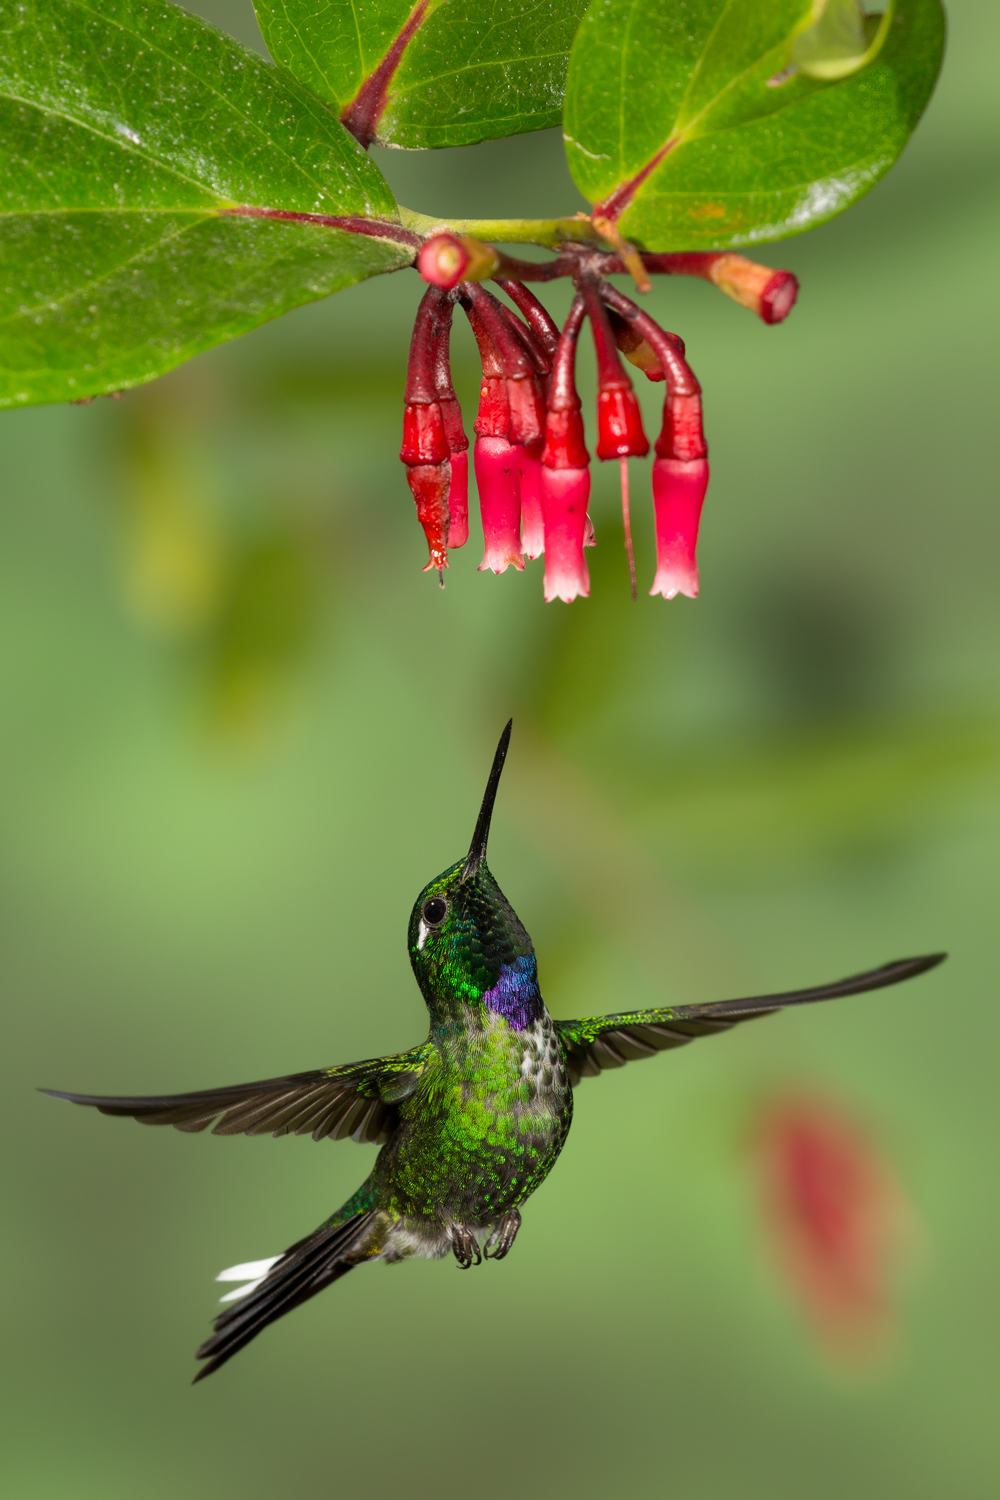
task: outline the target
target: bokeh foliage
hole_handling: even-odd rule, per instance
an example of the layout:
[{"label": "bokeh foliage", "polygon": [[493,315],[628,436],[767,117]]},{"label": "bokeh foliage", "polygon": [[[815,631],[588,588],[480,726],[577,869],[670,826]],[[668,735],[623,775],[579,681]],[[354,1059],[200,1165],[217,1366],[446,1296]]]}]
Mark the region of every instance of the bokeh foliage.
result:
[{"label": "bokeh foliage", "polygon": [[[800,274],[805,292],[789,323],[768,331],[700,283],[659,285],[652,309],[683,335],[705,388],[713,466],[698,603],[629,602],[610,472],[598,488],[592,600],[544,607],[538,565],[498,579],[477,574],[471,544],[440,591],[420,571],[422,542],[395,456],[413,276],[383,277],[217,351],[124,402],[7,413],[0,423],[5,497],[0,552],[0,872],[4,1005],[5,1484],[21,1500],[256,1500],[301,1489],[332,1496],[390,1485],[427,1500],[448,1486],[561,1500],[650,1492],[696,1500],[989,1497],[996,1493],[995,915],[1000,824],[997,548],[992,379],[996,292],[996,14],[983,0],[955,0],[951,70],[898,171],[850,215],[771,256]],[[31,1092],[35,1084],[109,1091],[195,1087],[371,1055],[418,1040],[424,1017],[404,956],[404,922],[417,889],[464,848],[497,728],[513,710],[517,733],[496,823],[492,864],[537,942],[545,996],[559,1015],[669,998],[706,998],[830,977],[904,952],[948,946],[950,964],[912,987],[771,1021],[584,1085],[565,1159],[531,1205],[514,1256],[464,1277],[449,1264],[367,1269],[277,1326],[220,1376],[191,1392],[192,1353],[211,1316],[219,1267],[280,1249],[346,1196],[367,1169],[366,1148],[187,1137],[72,1112]],[[929,1261],[906,1297],[907,1346],[882,1379],[856,1388],[828,1374],[762,1261],[740,1135],[748,1097],[789,1079],[830,1089],[868,1117],[927,1225]],[[441,212],[538,212],[564,184],[558,137],[542,173],[530,139],[430,159],[379,154],[394,189]],[[652,533],[635,478],[639,567],[652,574]]]}]

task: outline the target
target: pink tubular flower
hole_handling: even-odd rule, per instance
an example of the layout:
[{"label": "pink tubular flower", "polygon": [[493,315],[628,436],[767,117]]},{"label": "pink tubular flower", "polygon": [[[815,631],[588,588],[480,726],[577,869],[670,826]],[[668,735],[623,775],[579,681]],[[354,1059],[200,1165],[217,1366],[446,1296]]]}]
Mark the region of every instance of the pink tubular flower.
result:
[{"label": "pink tubular flower", "polygon": [[518,457],[520,477],[521,529],[523,552],[530,561],[544,554],[544,529],[540,490],[542,466],[541,459],[544,443],[538,442],[518,447]]},{"label": "pink tubular flower", "polygon": [[468,465],[468,448],[461,450],[453,450],[449,457],[450,479],[448,497],[448,507],[450,518],[448,541],[448,549],[459,548],[467,543],[469,535]]},{"label": "pink tubular flower", "polygon": [[574,369],[576,346],[585,313],[584,298],[578,294],[574,299],[554,357],[550,384],[540,484],[545,556],[544,596],[547,603],[557,598],[569,603],[578,596],[589,596],[590,580],[583,553],[590,488],[589,457],[584,441],[581,403],[575,387]]},{"label": "pink tubular flower", "polygon": [[696,598],[698,591],[696,548],[701,511],[710,475],[702,423],[701,387],[685,359],[681,340],[665,331],[631,301],[608,284],[602,282],[601,293],[614,310],[622,315],[650,345],[664,374],[666,388],[662,428],[656,443],[652,479],[657,545],[657,570],[650,593],[670,599],[680,593]]},{"label": "pink tubular flower", "polygon": [[468,287],[463,286],[463,303],[479,348],[483,372],[478,413],[475,423],[474,465],[479,495],[485,545],[484,556],[478,571],[504,572],[509,565],[523,570],[524,564],[520,541],[520,482],[517,446],[509,442],[510,411],[502,361],[492,335],[492,305],[497,305],[478,287],[476,297],[465,297]]},{"label": "pink tubular flower", "polygon": [[650,594],[672,599],[679,593],[694,599],[699,592],[696,548],[700,517],[709,477],[708,459],[681,460],[657,457],[653,463],[652,479],[657,551],[657,568]]},{"label": "pink tubular flower", "polygon": [[568,603],[578,596],[589,597],[590,579],[583,552],[590,488],[590,468],[553,469],[543,465],[541,470],[540,493],[544,527],[545,554],[544,597],[547,603],[559,598]]},{"label": "pink tubular flower", "polygon": [[520,536],[520,485],[518,461],[519,448],[509,443],[505,437],[477,436],[474,448],[474,465],[479,494],[485,545],[484,557],[478,571],[490,570],[499,575],[511,565],[523,571],[524,565]]}]

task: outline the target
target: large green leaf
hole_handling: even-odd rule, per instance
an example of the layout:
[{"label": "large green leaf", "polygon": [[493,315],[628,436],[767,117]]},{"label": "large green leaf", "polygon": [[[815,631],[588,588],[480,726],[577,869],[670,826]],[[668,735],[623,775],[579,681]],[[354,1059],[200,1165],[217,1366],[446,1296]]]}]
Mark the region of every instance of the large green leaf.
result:
[{"label": "large green leaf", "polygon": [[99,8],[79,0],[0,0],[0,406],[58,401],[114,390],[152,378],[199,351],[236,335],[287,309],[403,263],[411,253],[399,242],[305,224],[226,213],[237,205],[323,215],[396,218],[395,202],[376,168],[330,110],[237,43],[164,0],[103,0]]},{"label": "large green leaf", "polygon": [[364,142],[408,148],[456,146],[545,128],[559,124],[570,48],[588,0],[416,0],[325,0],[255,0],[258,21],[274,61],[339,112]]},{"label": "large green leaf", "polygon": [[873,62],[835,83],[794,68],[793,49],[814,16],[810,0],[594,0],[579,30],[571,58],[566,97],[565,132],[570,170],[582,192],[627,238],[650,250],[704,250],[770,240],[800,232],[837,214],[868,190],[898,156],[928,99],[940,65],[945,24],[939,0],[900,0]]}]

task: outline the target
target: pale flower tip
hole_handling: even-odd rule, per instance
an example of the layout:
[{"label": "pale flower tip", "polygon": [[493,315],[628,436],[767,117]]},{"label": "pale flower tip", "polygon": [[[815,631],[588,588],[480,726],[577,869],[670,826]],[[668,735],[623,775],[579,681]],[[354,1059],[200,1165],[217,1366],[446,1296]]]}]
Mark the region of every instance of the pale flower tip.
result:
[{"label": "pale flower tip", "polygon": [[680,594],[693,599],[698,596],[699,584],[697,568],[690,569],[686,568],[659,568],[649,592],[651,596],[661,595],[665,600],[670,600]]},{"label": "pale flower tip", "polygon": [[488,550],[479,566],[477,571],[491,571],[496,575],[502,574],[510,566],[520,571],[524,571],[524,559],[520,552],[513,554],[501,552],[492,552]]},{"label": "pale flower tip", "polygon": [[568,604],[578,597],[590,597],[590,582],[586,569],[582,575],[547,575],[544,581],[544,599],[547,604],[558,599]]}]

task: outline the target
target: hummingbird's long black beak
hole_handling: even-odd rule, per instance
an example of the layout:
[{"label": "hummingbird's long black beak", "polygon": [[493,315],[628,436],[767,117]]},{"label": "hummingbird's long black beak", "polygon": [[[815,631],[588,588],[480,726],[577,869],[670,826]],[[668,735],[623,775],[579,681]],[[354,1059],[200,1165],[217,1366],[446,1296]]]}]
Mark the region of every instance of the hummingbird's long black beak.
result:
[{"label": "hummingbird's long black beak", "polygon": [[485,856],[493,811],[499,783],[509,744],[513,720],[509,720],[499,740],[474,832],[469,852],[460,877],[462,882],[476,875]]}]

